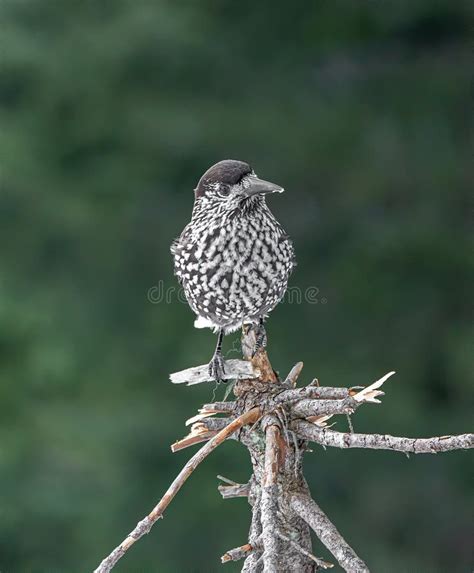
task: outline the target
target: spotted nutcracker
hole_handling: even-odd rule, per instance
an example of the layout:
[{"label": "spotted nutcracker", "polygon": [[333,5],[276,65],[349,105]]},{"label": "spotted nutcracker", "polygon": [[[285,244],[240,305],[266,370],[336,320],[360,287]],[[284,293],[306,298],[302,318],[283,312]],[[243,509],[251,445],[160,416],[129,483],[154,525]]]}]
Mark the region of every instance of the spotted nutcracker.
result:
[{"label": "spotted nutcracker", "polygon": [[250,166],[243,161],[225,160],[214,165],[203,174],[195,190],[195,199],[191,220],[171,246],[171,252],[174,258],[174,271],[183,288],[188,303],[197,316],[195,328],[211,327],[218,335],[217,345],[209,367],[209,374],[219,382],[225,376],[225,366],[221,351],[223,335],[235,331],[245,323],[257,323],[263,328],[263,321],[283,297],[287,288],[288,279],[295,265],[293,246],[289,238],[266,204],[266,194],[284,192],[282,187],[258,178]]}]

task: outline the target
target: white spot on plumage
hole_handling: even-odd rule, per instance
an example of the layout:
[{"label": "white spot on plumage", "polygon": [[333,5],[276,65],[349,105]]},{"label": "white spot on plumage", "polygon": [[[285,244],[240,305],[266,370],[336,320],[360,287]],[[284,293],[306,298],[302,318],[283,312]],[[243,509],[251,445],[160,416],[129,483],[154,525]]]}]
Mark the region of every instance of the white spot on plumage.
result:
[{"label": "white spot on plumage", "polygon": [[191,307],[198,316],[196,326],[222,327],[227,331],[235,330],[245,321],[252,322],[271,311],[281,299],[286,289],[288,277],[293,267],[293,249],[284,232],[267,207],[264,199],[258,197],[239,204],[232,198],[221,197],[222,187],[215,185],[210,195],[205,194],[196,201],[191,222],[185,229],[180,238],[174,243],[172,251],[175,259],[175,271],[183,286],[185,294]]}]

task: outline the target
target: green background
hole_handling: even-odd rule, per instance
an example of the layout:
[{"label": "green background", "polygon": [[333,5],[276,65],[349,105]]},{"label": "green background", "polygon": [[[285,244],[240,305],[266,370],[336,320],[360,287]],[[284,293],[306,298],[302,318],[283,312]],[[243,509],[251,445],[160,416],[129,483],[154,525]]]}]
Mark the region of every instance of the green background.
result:
[{"label": "green background", "polygon": [[[303,383],[317,376],[324,385],[366,385],[393,368],[398,374],[387,383],[383,405],[363,407],[353,418],[355,430],[418,436],[469,432],[473,402],[471,356],[474,335],[468,307],[474,271],[469,248],[472,211],[469,194],[472,147],[472,15],[466,1],[267,2],[114,0],[91,1],[1,0],[0,9],[0,566],[2,573],[89,572],[153,506],[192,451],[171,454],[169,444],[185,434],[183,422],[212,397],[212,384],[189,388],[171,386],[168,373],[209,361],[215,342],[212,332],[194,330],[192,312],[169,290],[169,302],[150,303],[149,289],[176,287],[168,247],[190,218],[195,183],[207,167],[224,157],[249,161],[260,176],[285,186],[286,194],[269,199],[273,210],[295,242],[298,264],[290,284],[301,289],[317,288],[317,302],[279,305],[268,322],[269,350],[274,366],[284,375],[296,361],[304,360]],[[472,567],[472,462],[468,451],[418,457],[374,451],[325,451],[316,445],[306,459],[306,472],[313,494],[375,573],[469,572]],[[217,472],[244,483],[251,469],[244,448],[228,442],[201,466],[151,533],[122,560],[116,572],[220,572],[219,555],[245,542],[250,513],[245,500],[222,501],[217,492]],[[238,356],[230,336],[224,348]],[[318,544],[314,553],[329,558],[327,551]],[[241,564],[229,564],[224,571],[238,571]],[[341,417],[335,429],[348,427]]]}]

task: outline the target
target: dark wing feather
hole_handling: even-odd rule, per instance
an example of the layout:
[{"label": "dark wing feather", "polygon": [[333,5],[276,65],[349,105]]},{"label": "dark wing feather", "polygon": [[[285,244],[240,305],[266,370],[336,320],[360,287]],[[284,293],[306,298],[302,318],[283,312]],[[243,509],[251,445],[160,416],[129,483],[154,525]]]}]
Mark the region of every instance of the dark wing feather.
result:
[{"label": "dark wing feather", "polygon": [[174,264],[174,273],[178,280],[181,285],[182,283],[182,277],[181,277],[178,269],[179,265],[179,260],[185,247],[189,240],[190,236],[190,223],[184,229],[179,237],[173,241],[170,247],[170,251],[172,255]]}]

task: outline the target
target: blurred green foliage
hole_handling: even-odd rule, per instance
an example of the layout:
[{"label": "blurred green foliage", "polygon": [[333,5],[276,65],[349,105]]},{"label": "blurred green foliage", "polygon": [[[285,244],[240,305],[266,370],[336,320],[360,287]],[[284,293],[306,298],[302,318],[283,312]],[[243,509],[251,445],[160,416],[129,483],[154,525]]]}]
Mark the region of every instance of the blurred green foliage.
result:
[{"label": "blurred green foliage", "polygon": [[[283,374],[299,359],[305,362],[303,382],[317,376],[326,385],[363,385],[394,368],[398,375],[388,383],[383,405],[359,410],[353,421],[356,430],[420,436],[469,431],[472,409],[471,354],[474,335],[468,307],[474,271],[469,251],[471,208],[468,192],[472,155],[472,14],[468,2],[416,0],[412,2],[268,2],[112,0],[2,0],[0,7],[0,568],[3,573],[81,572],[91,570],[153,505],[190,453],[170,453],[169,444],[184,434],[183,421],[212,395],[212,387],[180,388],[167,383],[168,373],[208,361],[215,341],[212,333],[193,330],[193,314],[173,296],[170,304],[151,304],[146,295],[154,285],[175,286],[168,246],[189,219],[194,185],[207,166],[223,158],[247,159],[261,176],[282,184],[288,191],[270,204],[294,240],[299,264],[290,284],[303,289],[318,287],[317,304],[281,304],[268,323],[271,358]],[[399,454],[363,451],[322,451],[307,454],[307,476],[316,498],[375,572],[467,572],[472,565],[472,466],[467,452],[407,459]],[[228,443],[202,466],[168,510],[165,520],[122,561],[116,572],[220,572],[219,554],[245,541],[250,516],[245,501],[222,502],[215,488],[217,472],[245,482],[251,469],[242,447]],[[328,556],[319,545],[315,554]]]}]

